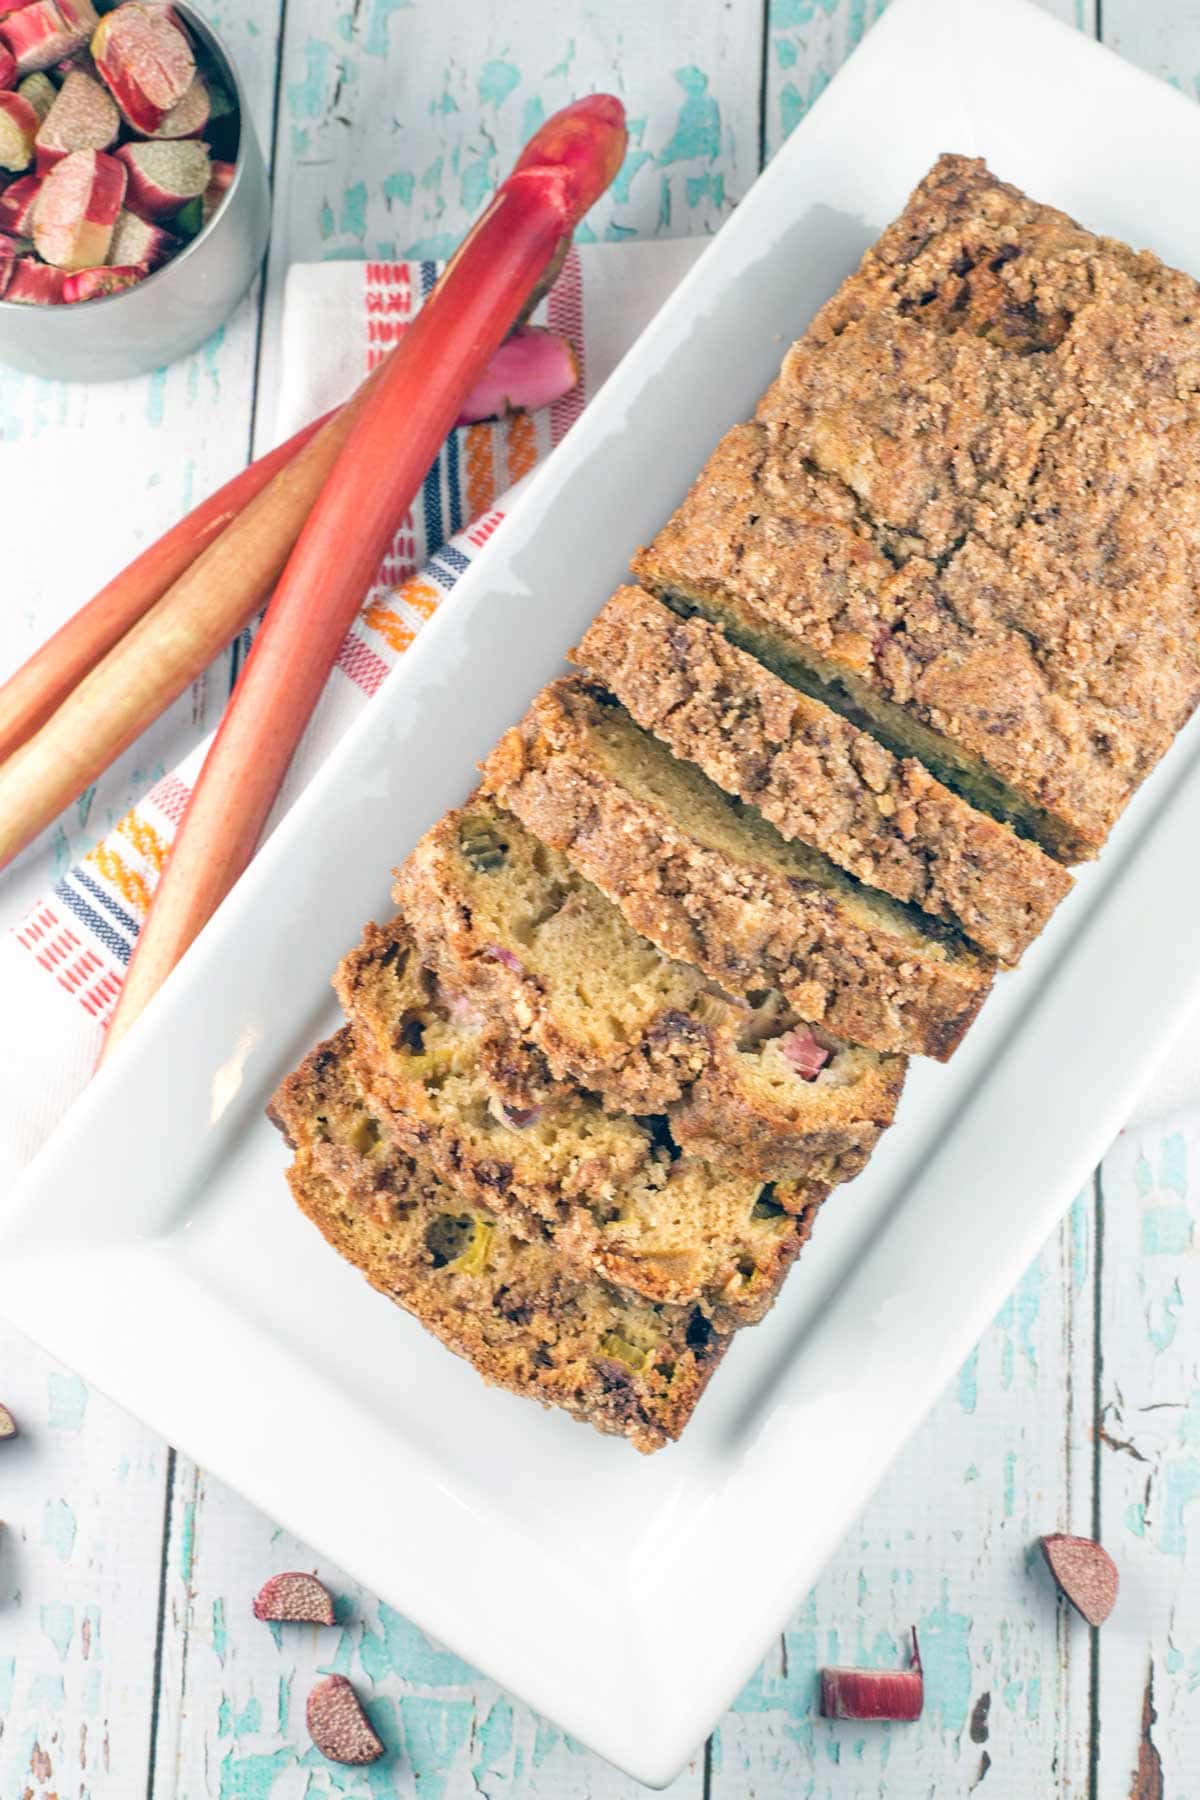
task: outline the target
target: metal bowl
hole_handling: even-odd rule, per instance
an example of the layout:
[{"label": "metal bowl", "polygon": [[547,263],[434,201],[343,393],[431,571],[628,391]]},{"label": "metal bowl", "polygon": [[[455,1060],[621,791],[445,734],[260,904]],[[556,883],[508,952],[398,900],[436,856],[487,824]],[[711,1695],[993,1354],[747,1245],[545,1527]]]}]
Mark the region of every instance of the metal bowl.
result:
[{"label": "metal bowl", "polygon": [[270,189],[263,160],[237,69],[215,33],[187,4],[174,0],[174,8],[198,43],[203,46],[236,99],[239,132],[233,178],[218,210],[193,240],[169,262],[126,292],[74,305],[38,306],[0,301],[0,362],[42,377],[89,381],[124,378],[161,366],[194,349],[226,320],[252,283],[266,250],[270,221]]}]

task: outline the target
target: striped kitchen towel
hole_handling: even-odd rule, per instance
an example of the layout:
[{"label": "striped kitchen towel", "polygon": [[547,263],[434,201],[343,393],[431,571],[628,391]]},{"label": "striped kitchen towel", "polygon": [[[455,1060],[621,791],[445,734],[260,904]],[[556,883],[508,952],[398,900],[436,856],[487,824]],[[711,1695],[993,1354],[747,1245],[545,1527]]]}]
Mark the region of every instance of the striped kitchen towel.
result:
[{"label": "striped kitchen towel", "polygon": [[[581,387],[543,413],[453,432],[389,551],[353,628],[287,778],[271,823],[286,810],[362,705],[367,702],[504,518],[515,485],[551,450],[695,258],[703,243],[679,241],[583,246],[573,251],[537,319],[570,337],[581,357]],[[83,859],[56,876],[47,833],[41,897],[0,935],[0,1177],[19,1169],[35,1152],[90,1076],[141,923],[209,743],[208,738],[154,784]],[[334,263],[295,266],[289,273],[284,302],[275,442],[348,395],[395,340],[396,331],[417,309],[437,278],[437,266],[428,262]]]}]

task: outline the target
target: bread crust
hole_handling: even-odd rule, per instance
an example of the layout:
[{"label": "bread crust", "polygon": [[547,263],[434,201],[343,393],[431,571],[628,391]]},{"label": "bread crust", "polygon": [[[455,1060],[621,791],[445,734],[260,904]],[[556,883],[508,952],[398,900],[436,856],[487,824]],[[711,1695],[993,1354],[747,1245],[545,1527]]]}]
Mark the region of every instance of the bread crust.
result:
[{"label": "bread crust", "polygon": [[695,762],[719,787],[756,807],[785,837],[809,843],[859,880],[954,926],[986,952],[1009,964],[1016,963],[1072,885],[1071,876],[1042,850],[952,793],[913,757],[899,758],[819,700],[805,696],[728,640],[716,625],[698,616],[683,618],[643,589],[626,585],[609,600],[572,654],[572,660],[614,694],[640,726],[651,731],[678,757]]},{"label": "bread crust", "polygon": [[944,156],[787,357],[754,422],[729,433],[670,522],[633,565],[642,585],[688,598],[777,658],[791,650],[813,678],[949,781],[1033,833],[1050,853],[1069,863],[1094,856],[1128,800],[1190,715],[1200,694],[1200,632],[1193,598],[1200,584],[1200,290],[1191,278],[1084,228],[992,176],[981,161]]},{"label": "bread crust", "polygon": [[[786,844],[770,829],[736,811],[705,779],[665,758],[658,776],[678,791],[669,807],[623,777],[605,743],[605,729],[615,729],[641,753],[650,741],[582,680],[572,677],[546,687],[483,765],[483,786],[621,907],[630,924],[670,956],[695,964],[724,986],[743,993],[771,986],[779,989],[804,1019],[872,1049],[950,1056],[990,990],[994,964],[922,925],[893,904],[866,893],[815,854]],[[680,809],[694,804],[706,813],[702,830],[680,824]],[[710,812],[739,849],[732,853],[706,822]]]}]

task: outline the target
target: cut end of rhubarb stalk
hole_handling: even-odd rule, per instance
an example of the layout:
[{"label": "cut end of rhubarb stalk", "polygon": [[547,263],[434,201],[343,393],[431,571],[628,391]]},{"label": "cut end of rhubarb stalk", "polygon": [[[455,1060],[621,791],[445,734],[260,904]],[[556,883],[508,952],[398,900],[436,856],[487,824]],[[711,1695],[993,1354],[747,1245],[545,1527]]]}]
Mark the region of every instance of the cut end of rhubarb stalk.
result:
[{"label": "cut end of rhubarb stalk", "polygon": [[148,135],[155,133],[174,107],[180,105],[195,77],[195,62],[190,42],[164,5],[142,5],[130,0],[104,16],[91,39],[91,52],[99,72],[125,118],[135,129]]},{"label": "cut end of rhubarb stalk", "polygon": [[15,1420],[10,1410],[4,1405],[0,1403],[0,1441],[18,1436],[18,1428]]},{"label": "cut end of rhubarb stalk", "polygon": [[62,270],[40,263],[31,257],[23,257],[15,264],[4,298],[7,302],[34,305],[56,305],[62,303],[65,276]]},{"label": "cut end of rhubarb stalk", "polygon": [[544,122],[525,147],[515,164],[514,175],[537,173],[556,176],[562,183],[562,201],[565,213],[564,232],[570,232],[611,183],[620,169],[628,143],[623,104],[616,96],[603,94],[589,95],[561,109]]},{"label": "cut end of rhubarb stalk", "polygon": [[184,96],[166,115],[153,135],[155,139],[171,140],[192,138],[201,135],[209,124],[212,109],[209,89],[198,74]]},{"label": "cut end of rhubarb stalk", "polygon": [[18,85],[17,91],[34,109],[40,120],[44,121],[57,97],[58,91],[48,76],[40,71],[25,77]]},{"label": "cut end of rhubarb stalk", "polygon": [[186,138],[173,141],[167,140],[125,144],[115,153],[128,172],[128,208],[146,218],[156,221],[172,217],[190,200],[200,198],[208,187],[211,174],[210,158],[205,144]]},{"label": "cut end of rhubarb stalk", "polygon": [[360,1765],[374,1762],[384,1754],[384,1745],[373,1730],[350,1682],[342,1675],[330,1675],[318,1683],[309,1694],[306,1709],[306,1722],[314,1745],[328,1760],[349,1765]]},{"label": "cut end of rhubarb stalk", "polygon": [[81,150],[106,151],[116,140],[120,126],[120,117],[115,103],[102,85],[83,72],[75,71],[68,75],[44,119],[37,135],[38,170],[43,173],[71,152]]},{"label": "cut end of rhubarb stalk", "polygon": [[538,327],[523,327],[512,333],[495,352],[481,378],[466,399],[458,423],[465,424],[504,417],[516,411],[534,411],[552,404],[573,389],[579,380],[579,366],[569,341],[560,336]]},{"label": "cut end of rhubarb stalk", "polygon": [[18,237],[29,237],[32,233],[32,220],[34,207],[41,185],[40,179],[35,175],[27,175],[16,180],[0,193],[0,230]]},{"label": "cut end of rhubarb stalk", "polygon": [[1058,1589],[1087,1622],[1094,1627],[1102,1625],[1112,1612],[1119,1591],[1119,1575],[1111,1555],[1092,1539],[1062,1534],[1049,1534],[1038,1539],[1041,1551]]},{"label": "cut end of rhubarb stalk", "polygon": [[808,1027],[799,1027],[778,1039],[778,1048],[805,1081],[814,1081],[829,1061],[831,1053],[821,1045]]},{"label": "cut end of rhubarb stalk", "polygon": [[253,1615],[261,1621],[280,1622],[304,1622],[330,1626],[334,1624],[334,1607],[332,1597],[322,1583],[313,1574],[289,1571],[270,1577],[253,1600]]},{"label": "cut end of rhubarb stalk", "polygon": [[169,259],[178,246],[179,240],[164,229],[123,208],[118,216],[109,249],[109,259],[112,266],[137,267],[149,273]]},{"label": "cut end of rhubarb stalk", "polygon": [[27,169],[34,159],[35,143],[40,121],[34,107],[18,93],[10,90],[0,90],[0,168],[15,172]]},{"label": "cut end of rhubarb stalk", "polygon": [[0,28],[0,38],[14,56],[20,75],[50,68],[84,48],[98,24],[97,16],[89,0],[39,0],[8,14]]},{"label": "cut end of rhubarb stalk", "polygon": [[915,1629],[913,1635],[913,1667],[902,1671],[840,1667],[828,1667],[820,1671],[820,1710],[822,1716],[832,1719],[887,1722],[911,1722],[920,1718],[923,1707],[923,1677]]},{"label": "cut end of rhubarb stalk", "polygon": [[139,267],[104,266],[75,272],[66,276],[63,283],[62,297],[64,304],[76,304],[107,297],[124,292],[141,282],[145,277],[146,271]]},{"label": "cut end of rhubarb stalk", "polygon": [[46,175],[34,210],[33,233],[35,247],[45,262],[69,272],[106,264],[126,185],[126,166],[116,158],[100,152],[81,150],[66,155]]}]

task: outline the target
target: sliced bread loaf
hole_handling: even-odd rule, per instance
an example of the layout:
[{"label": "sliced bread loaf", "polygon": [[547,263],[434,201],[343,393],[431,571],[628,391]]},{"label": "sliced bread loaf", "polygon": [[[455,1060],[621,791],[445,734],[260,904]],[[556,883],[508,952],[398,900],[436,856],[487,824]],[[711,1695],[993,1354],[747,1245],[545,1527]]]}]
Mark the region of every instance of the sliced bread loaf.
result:
[{"label": "sliced bread loaf", "polygon": [[508,731],[484,766],[482,785],[541,839],[559,850],[620,907],[629,923],[673,958],[693,963],[725,988],[744,993],[776,986],[803,1019],[870,1048],[949,1057],[981,1005],[993,978],[994,964],[933,923],[853,881],[816,850],[786,841],[759,814],[730,798],[692,766],[677,761],[594,686],[575,677],[554,683],[536,698],[521,725]]},{"label": "sliced bread loaf", "polygon": [[1014,964],[1072,885],[1070,874],[1038,847],[954,794],[912,757],[899,758],[822,702],[798,692],[700,616],[682,617],[644,590],[627,585],[609,599],[571,658],[615,696],[640,726],[653,732],[677,756],[694,762],[724,790],[755,806],[785,837],[809,844],[863,882],[954,926],[985,952]]},{"label": "sliced bread loaf", "polygon": [[698,1307],[672,1307],[630,1298],[603,1281],[574,1278],[546,1236],[522,1237],[497,1212],[468,1204],[428,1166],[401,1153],[387,1137],[353,1075],[348,1029],[314,1050],[272,1101],[271,1114],[296,1154],[287,1175],[295,1201],[332,1247],[490,1382],[565,1411],[607,1433],[625,1435],[641,1452],[653,1451],[680,1434],[728,1343]]},{"label": "sliced bread loaf", "polygon": [[664,1121],[606,1114],[593,1099],[563,1084],[552,1085],[540,1105],[518,1114],[498,1104],[481,1052],[489,1027],[468,1005],[444,993],[421,960],[406,922],[397,919],[388,928],[368,927],[361,946],[343,960],[334,982],[354,1031],[355,1074],[391,1138],[404,1153],[426,1160],[467,1199],[501,1213],[528,1237],[549,1230],[562,1257],[578,1275],[598,1274],[639,1297],[679,1304],[700,1302],[722,1328],[752,1321],[767,1311],[807,1232],[797,1226],[829,1184],[790,1181],[770,1187],[677,1153]]}]

